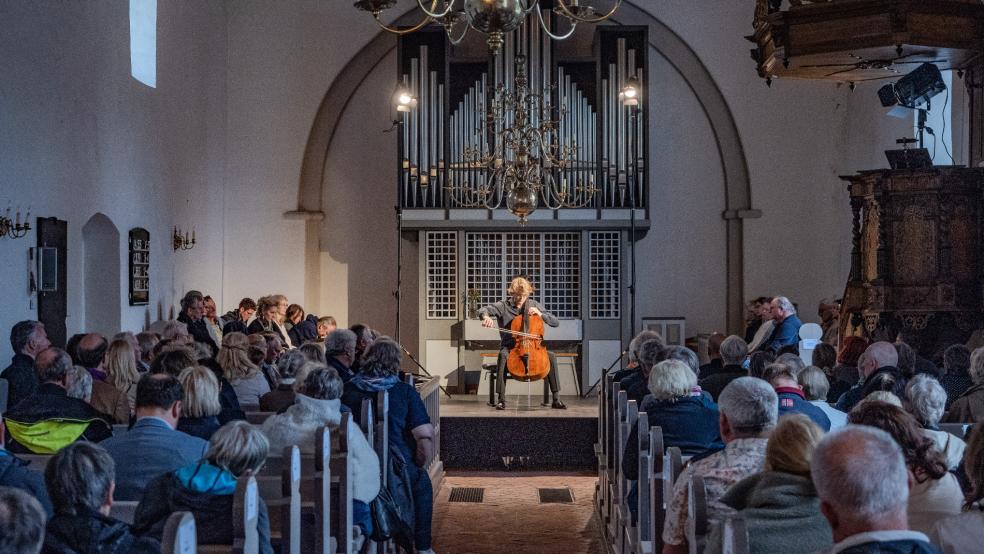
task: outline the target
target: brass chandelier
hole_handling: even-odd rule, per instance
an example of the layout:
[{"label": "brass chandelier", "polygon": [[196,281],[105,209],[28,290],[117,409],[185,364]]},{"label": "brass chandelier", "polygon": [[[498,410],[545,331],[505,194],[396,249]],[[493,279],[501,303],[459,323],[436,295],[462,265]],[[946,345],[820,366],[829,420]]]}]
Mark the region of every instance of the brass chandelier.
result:
[{"label": "brass chandelier", "polygon": [[430,0],[428,7],[427,0],[416,0],[419,8],[424,14],[420,22],[408,28],[400,29],[383,23],[380,18],[381,13],[394,6],[398,0],[358,0],[353,4],[356,8],[370,13],[383,30],[396,34],[405,34],[415,32],[433,22],[438,22],[443,26],[451,43],[456,45],[462,41],[470,28],[487,35],[487,43],[493,56],[499,52],[504,41],[504,35],[517,29],[531,11],[535,12],[543,31],[554,40],[564,40],[572,35],[578,23],[598,23],[613,17],[623,0],[615,0],[614,6],[604,14],[597,13],[595,9],[581,0],[554,0],[554,13],[568,22],[568,29],[559,35],[551,31],[544,20],[539,4],[541,0]]},{"label": "brass chandelier", "polygon": [[501,84],[496,87],[494,96],[490,101],[485,119],[479,131],[492,138],[491,148],[486,150],[476,147],[466,148],[459,166],[481,169],[488,178],[479,183],[450,182],[445,187],[453,202],[462,207],[496,209],[503,205],[524,224],[541,203],[549,209],[582,208],[592,203],[597,192],[593,174],[584,182],[569,183],[566,177],[555,178],[577,158],[578,146],[574,141],[562,145],[558,134],[559,121],[550,118],[556,110],[562,120],[567,108],[554,109],[549,100],[549,89],[537,94],[529,89],[524,55],[515,58],[515,85],[512,91]]}]

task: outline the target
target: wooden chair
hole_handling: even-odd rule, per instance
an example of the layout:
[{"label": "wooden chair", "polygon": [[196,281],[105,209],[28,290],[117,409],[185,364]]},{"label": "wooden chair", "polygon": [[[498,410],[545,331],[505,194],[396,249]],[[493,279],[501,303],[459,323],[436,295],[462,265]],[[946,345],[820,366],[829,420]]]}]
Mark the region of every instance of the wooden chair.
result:
[{"label": "wooden chair", "polygon": [[195,520],[191,512],[174,512],[166,521],[162,536],[162,554],[195,554],[197,550],[197,541]]},{"label": "wooden chair", "polygon": [[267,506],[269,514],[271,541],[280,543],[280,551],[284,554],[301,554],[301,495],[300,491],[301,475],[301,455],[297,445],[284,448],[283,459],[287,461],[279,474],[260,473],[256,476],[260,494]]},{"label": "wooden chair", "polygon": [[722,530],[722,554],[750,554],[750,545],[748,532],[745,520],[740,516],[736,514],[728,516],[720,523]]},{"label": "wooden chair", "polygon": [[333,537],[337,545],[337,552],[347,554],[353,554],[353,537],[352,528],[353,522],[352,461],[348,454],[348,429],[350,414],[343,412],[338,431],[336,433],[337,443],[332,444],[329,468],[331,489],[338,497],[338,509],[331,514]]},{"label": "wooden chair", "polygon": [[256,479],[248,471],[238,479],[234,496],[232,517],[233,523],[233,545],[199,545],[198,552],[209,554],[259,554],[259,541],[257,528],[259,505],[259,493]]},{"label": "wooden chair", "polygon": [[694,475],[688,484],[688,516],[686,534],[690,554],[703,552],[709,525],[708,522],[706,489],[702,477],[698,475]]},{"label": "wooden chair", "polygon": [[973,423],[939,423],[940,430],[945,431],[963,440],[968,435]]},{"label": "wooden chair", "polygon": [[246,419],[250,424],[257,425],[262,425],[267,419],[275,414],[275,412],[264,412],[257,411],[253,412],[245,412]]},{"label": "wooden chair", "polygon": [[131,525],[133,524],[135,512],[139,503],[138,501],[114,501],[110,509],[110,517]]}]

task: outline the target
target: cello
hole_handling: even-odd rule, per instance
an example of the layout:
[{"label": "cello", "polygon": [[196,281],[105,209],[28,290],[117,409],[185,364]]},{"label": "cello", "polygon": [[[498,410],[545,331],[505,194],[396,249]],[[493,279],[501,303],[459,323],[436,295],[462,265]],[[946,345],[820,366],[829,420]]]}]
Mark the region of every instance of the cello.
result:
[{"label": "cello", "polygon": [[509,329],[500,329],[501,331],[509,333],[516,337],[516,343],[509,353],[507,360],[507,369],[514,379],[526,382],[544,379],[550,371],[550,364],[547,349],[543,344],[544,334],[544,322],[540,316],[529,314],[525,308],[523,314],[514,318],[511,323]]}]

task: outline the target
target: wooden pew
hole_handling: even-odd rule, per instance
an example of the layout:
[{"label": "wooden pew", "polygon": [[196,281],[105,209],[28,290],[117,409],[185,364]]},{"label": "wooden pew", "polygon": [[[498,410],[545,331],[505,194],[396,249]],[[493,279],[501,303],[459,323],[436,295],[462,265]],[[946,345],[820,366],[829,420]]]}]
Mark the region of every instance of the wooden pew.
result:
[{"label": "wooden pew", "polygon": [[745,520],[740,516],[736,514],[726,517],[720,524],[722,527],[722,554],[750,554],[750,544],[748,532]]},{"label": "wooden pew", "polygon": [[688,516],[686,534],[690,554],[703,552],[709,525],[708,519],[706,490],[702,476],[694,475],[688,484]]},{"label": "wooden pew", "polygon": [[198,545],[198,552],[209,554],[259,554],[259,541],[257,528],[259,505],[259,494],[256,479],[248,472],[238,479],[234,496],[232,517],[233,525],[233,545]]},{"label": "wooden pew", "polygon": [[270,416],[276,415],[275,412],[265,412],[255,411],[251,412],[245,411],[246,419],[250,424],[257,425],[262,425]]},{"label": "wooden pew", "polygon": [[[618,449],[616,453],[616,465],[615,469],[616,481],[616,497],[612,500],[616,510],[614,525],[612,529],[612,535],[615,539],[617,552],[626,552],[626,547],[625,543],[626,531],[631,525],[631,520],[627,502],[627,496],[630,490],[630,482],[626,479],[622,470],[622,464],[624,457],[625,446],[632,427],[638,419],[638,406],[636,401],[627,399],[624,411],[620,410],[620,414],[618,426]],[[626,391],[622,391],[623,396]]]},{"label": "wooden pew", "polygon": [[608,452],[609,462],[606,520],[605,529],[609,538],[614,538],[617,525],[617,506],[619,502],[618,489],[618,480],[621,451],[624,450],[621,434],[620,422],[626,413],[628,400],[626,392],[620,390],[618,382],[613,389],[612,424],[612,443]]},{"label": "wooden pew", "polygon": [[660,427],[650,427],[648,433],[644,432],[640,422],[640,448],[638,492],[638,518],[634,552],[645,554],[662,551],[661,535],[664,509],[662,490],[662,476],[664,452],[662,431]]},{"label": "wooden pew", "polygon": [[195,520],[191,512],[175,512],[167,519],[162,536],[162,554],[195,554],[197,550],[197,541]]},{"label": "wooden pew", "polygon": [[280,544],[280,551],[284,554],[301,554],[301,496],[300,492],[301,474],[301,461],[300,450],[296,445],[284,449],[283,458],[286,463],[279,474],[262,472],[256,476],[260,494],[267,506],[269,514],[271,541]]},{"label": "wooden pew", "polygon": [[939,423],[940,430],[947,432],[963,440],[966,438],[974,424],[972,423]]},{"label": "wooden pew", "polygon": [[110,517],[131,525],[133,524],[134,517],[139,501],[114,501],[110,509]]},{"label": "wooden pew", "polygon": [[[352,462],[348,454],[348,429],[350,413],[346,412],[342,414],[338,430],[335,434],[338,442],[331,445],[329,464],[325,469],[323,458],[319,456],[316,460],[321,466],[315,475],[316,480],[320,478],[329,482],[329,486],[318,487],[338,495],[338,509],[325,515],[330,521],[329,527],[334,530],[333,537],[337,545],[336,552],[347,554],[353,554],[353,538],[352,527],[353,523],[352,468]],[[319,436],[319,440],[325,440],[327,433]],[[319,453],[324,449],[318,448]]]},{"label": "wooden pew", "polygon": [[608,497],[608,490],[609,460],[608,451],[611,417],[608,409],[611,404],[611,391],[614,384],[614,375],[606,375],[602,382],[601,389],[599,393],[599,411],[598,442],[595,446],[595,451],[598,467],[598,478],[595,488],[595,507],[602,525],[606,524],[608,509],[607,505]]}]

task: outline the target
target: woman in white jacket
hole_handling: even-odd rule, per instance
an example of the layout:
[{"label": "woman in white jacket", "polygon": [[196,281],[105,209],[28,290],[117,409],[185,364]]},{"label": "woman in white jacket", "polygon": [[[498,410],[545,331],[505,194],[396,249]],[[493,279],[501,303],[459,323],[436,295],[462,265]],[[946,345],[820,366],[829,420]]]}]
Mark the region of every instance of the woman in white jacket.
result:
[{"label": "woman in white jacket", "polygon": [[[343,390],[343,383],[336,370],[319,364],[309,363],[302,369],[301,374],[307,374],[303,382],[297,385],[295,403],[283,413],[268,418],[261,428],[269,440],[271,452],[280,453],[287,446],[297,445],[302,454],[314,454],[317,434],[325,425],[337,430],[341,420],[341,397]],[[350,417],[348,428],[348,446],[351,459],[354,504],[353,509],[354,523],[361,527],[364,534],[368,532],[370,516],[368,505],[377,495],[380,489],[380,465],[378,456],[366,439],[358,425]]]}]

